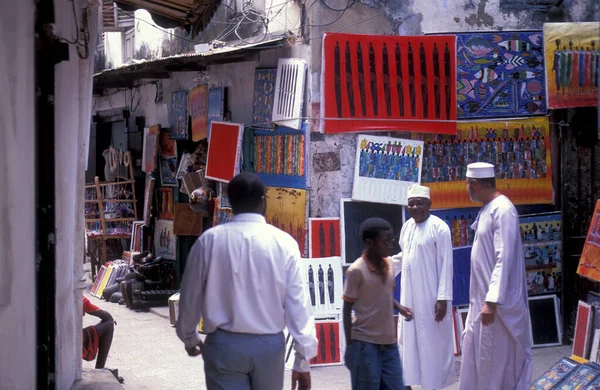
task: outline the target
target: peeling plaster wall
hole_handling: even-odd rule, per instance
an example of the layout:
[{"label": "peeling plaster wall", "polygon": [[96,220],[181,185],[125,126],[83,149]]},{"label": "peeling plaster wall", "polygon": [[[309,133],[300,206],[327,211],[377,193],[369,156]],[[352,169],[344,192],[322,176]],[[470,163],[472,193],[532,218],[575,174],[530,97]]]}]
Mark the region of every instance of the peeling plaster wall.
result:
[{"label": "peeling plaster wall", "polygon": [[[341,11],[333,11],[325,7],[322,0],[317,2],[309,8],[310,40],[312,57],[310,65],[309,88],[310,116],[317,119],[320,114],[322,47],[322,37],[324,32],[339,32],[384,35],[419,35],[427,33],[528,29],[541,29],[547,18],[547,10],[554,0],[429,0],[425,1],[407,0],[358,0],[352,4],[352,0],[324,0],[328,6],[335,9],[342,10],[351,5],[340,17]],[[340,150],[341,171],[313,174],[311,179],[310,208],[310,217],[339,217],[339,199],[351,195],[355,156],[356,134],[331,135],[313,134],[311,145],[311,154]],[[565,21],[592,21],[600,18],[600,0],[565,0],[560,8],[564,11]],[[318,120],[312,120],[312,129],[318,129]]]}]

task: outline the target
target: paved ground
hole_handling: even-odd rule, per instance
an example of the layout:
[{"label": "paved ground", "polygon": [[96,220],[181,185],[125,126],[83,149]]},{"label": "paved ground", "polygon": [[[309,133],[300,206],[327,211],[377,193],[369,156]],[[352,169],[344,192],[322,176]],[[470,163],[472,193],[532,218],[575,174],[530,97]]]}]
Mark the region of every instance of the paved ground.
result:
[{"label": "paved ground", "polygon": [[[89,288],[84,292],[94,304],[110,312],[117,322],[112,348],[107,361],[107,368],[119,368],[119,375],[125,378],[124,388],[140,390],[149,389],[155,390],[171,389],[206,389],[203,373],[201,357],[195,358],[188,357],[172,326],[167,318],[168,308],[156,308],[151,312],[136,312],[119,305],[106,302],[90,296]],[[313,368],[312,373],[313,389],[349,390],[349,372],[342,365],[332,367]],[[571,354],[571,346],[534,349],[534,380],[560,358]],[[95,323],[95,317],[86,315],[83,320],[85,326]],[[290,389],[290,371],[285,374],[285,389]],[[93,368],[95,363],[83,361],[84,368]],[[448,389],[457,389],[456,385]],[[460,366],[459,358],[456,367]]]}]

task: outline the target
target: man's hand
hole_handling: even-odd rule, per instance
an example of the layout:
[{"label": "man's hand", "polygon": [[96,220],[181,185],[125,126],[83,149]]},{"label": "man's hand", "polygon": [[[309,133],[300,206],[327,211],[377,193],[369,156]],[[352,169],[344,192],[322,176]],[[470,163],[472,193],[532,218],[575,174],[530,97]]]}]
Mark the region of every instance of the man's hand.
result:
[{"label": "man's hand", "polygon": [[190,357],[195,357],[202,354],[203,344],[204,343],[200,340],[198,344],[195,346],[190,348],[186,348],[186,351]]},{"label": "man's hand", "polygon": [[496,310],[496,304],[491,302],[485,302],[481,310],[481,315],[482,323],[485,327],[493,323],[495,318]]},{"label": "man's hand", "polygon": [[404,317],[406,321],[411,321],[413,318],[413,314],[412,309],[409,308],[401,305],[399,305],[398,310],[400,314]]},{"label": "man's hand", "polygon": [[439,322],[443,321],[447,311],[447,301],[443,300],[439,300],[437,301],[436,301],[434,310],[435,316],[435,321],[439,323]]},{"label": "man's hand", "polygon": [[306,372],[292,371],[292,390],[311,390],[311,379],[310,372]]}]

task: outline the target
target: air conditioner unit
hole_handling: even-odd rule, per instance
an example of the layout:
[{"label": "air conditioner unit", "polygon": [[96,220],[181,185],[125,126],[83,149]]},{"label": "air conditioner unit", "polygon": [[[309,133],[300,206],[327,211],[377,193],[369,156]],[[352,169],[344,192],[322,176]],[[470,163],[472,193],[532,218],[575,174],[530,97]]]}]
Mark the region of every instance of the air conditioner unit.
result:
[{"label": "air conditioner unit", "polygon": [[300,130],[302,122],[302,110],[304,94],[304,88],[307,70],[307,65],[305,61],[300,59],[279,59],[278,63],[272,119],[275,124]]}]

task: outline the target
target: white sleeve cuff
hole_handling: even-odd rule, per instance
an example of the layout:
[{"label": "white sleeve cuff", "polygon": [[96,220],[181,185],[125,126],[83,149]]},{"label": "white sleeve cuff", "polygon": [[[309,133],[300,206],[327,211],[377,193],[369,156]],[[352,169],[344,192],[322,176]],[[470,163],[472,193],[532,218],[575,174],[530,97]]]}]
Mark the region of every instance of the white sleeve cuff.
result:
[{"label": "white sleeve cuff", "polygon": [[310,370],[310,364],[307,360],[302,357],[297,353],[296,352],[293,367],[293,371],[302,372],[309,372]]},{"label": "white sleeve cuff", "polygon": [[189,338],[188,338],[184,344],[186,349],[189,349],[198,345],[201,340],[199,332],[196,329],[196,332]]}]

